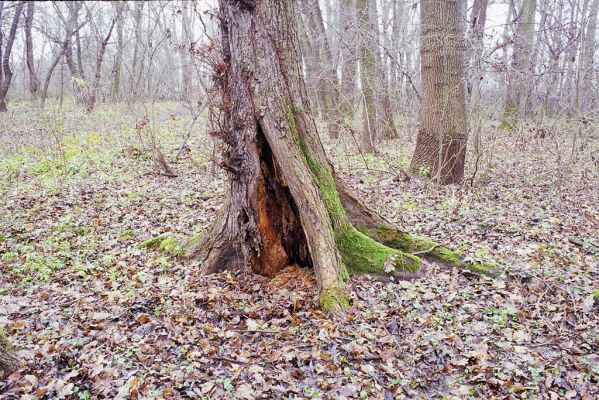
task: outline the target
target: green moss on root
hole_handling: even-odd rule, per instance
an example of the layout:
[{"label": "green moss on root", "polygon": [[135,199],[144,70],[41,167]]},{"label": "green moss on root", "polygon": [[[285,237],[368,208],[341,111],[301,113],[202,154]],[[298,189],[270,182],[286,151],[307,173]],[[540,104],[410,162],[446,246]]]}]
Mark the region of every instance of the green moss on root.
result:
[{"label": "green moss on root", "polygon": [[593,295],[596,301],[599,301],[599,289],[594,289],[593,291]]},{"label": "green moss on root", "polygon": [[156,248],[174,257],[180,257],[184,255],[189,247],[198,241],[195,235],[190,240],[183,242],[171,236],[165,235],[159,235],[142,242],[135,246],[136,249],[152,249]]},{"label": "green moss on root", "polygon": [[346,292],[342,290],[325,289],[325,290],[321,292],[319,298],[320,304],[323,310],[329,312],[336,312],[343,311],[348,309],[350,304],[349,298]]},{"label": "green moss on root", "polygon": [[410,271],[414,272],[419,269],[421,262],[418,257],[403,252],[384,245],[378,242],[370,237],[350,226],[341,230],[337,236],[337,243],[344,262],[352,273],[374,273],[381,274],[385,273],[392,274],[398,271]]},{"label": "green moss on root", "polygon": [[424,257],[437,260],[452,266],[456,268],[491,276],[496,276],[499,272],[499,266],[493,262],[475,260],[464,257],[461,253],[454,251],[431,240],[425,237],[404,233],[399,230],[383,227],[377,228],[362,228],[360,231],[387,246],[409,253],[419,253]]},{"label": "green moss on root", "polygon": [[4,346],[6,348],[10,351],[14,350],[13,349],[11,344],[8,338],[8,336],[4,328],[0,328],[0,341]]},{"label": "green moss on root", "polygon": [[379,274],[386,273],[385,268],[390,272],[394,271],[417,271],[420,266],[420,259],[380,243],[355,229],[350,223],[345,213],[330,167],[322,164],[311,157],[301,136],[298,127],[294,107],[287,105],[285,110],[292,132],[295,137],[302,156],[318,186],[328,214],[330,219],[335,225],[334,229],[336,242],[344,263],[351,273],[374,273]]},{"label": "green moss on root", "polygon": [[146,248],[149,249],[159,247],[163,240],[164,240],[168,237],[164,235],[160,235],[153,237],[144,241],[140,243],[135,246],[136,249],[142,249]]}]

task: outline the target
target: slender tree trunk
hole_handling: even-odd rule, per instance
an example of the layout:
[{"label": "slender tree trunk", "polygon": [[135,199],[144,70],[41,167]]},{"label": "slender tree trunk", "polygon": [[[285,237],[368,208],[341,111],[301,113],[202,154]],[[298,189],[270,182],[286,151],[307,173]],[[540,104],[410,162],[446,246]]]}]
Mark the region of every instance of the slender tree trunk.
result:
[{"label": "slender tree trunk", "polygon": [[514,42],[511,69],[508,75],[508,85],[504,108],[502,124],[502,128],[508,129],[512,129],[518,116],[523,116],[526,112],[526,79],[532,79],[531,63],[531,59],[534,37],[534,30],[536,6],[536,0],[523,0],[522,7],[517,17],[514,38]]},{"label": "slender tree trunk", "polygon": [[116,15],[116,20],[117,48],[114,65],[111,95],[113,101],[118,101],[120,98],[123,52],[124,42],[123,32],[124,22],[124,5],[123,1],[115,1]]},{"label": "slender tree trunk", "polygon": [[480,84],[484,76],[484,71],[482,63],[484,32],[486,21],[486,17],[488,0],[474,0],[469,22],[469,50],[467,53],[467,67],[468,85],[467,83],[469,101],[474,96],[478,97],[472,100],[478,100],[479,96],[476,92],[479,91]]},{"label": "slender tree trunk", "polygon": [[484,70],[483,66],[484,30],[486,22],[486,17],[488,0],[475,0],[471,13],[469,21],[469,35],[470,45],[467,59],[469,67],[467,73],[468,79],[468,94],[470,109],[472,136],[474,151],[477,161],[483,152],[481,131],[482,125],[482,107],[481,103],[482,95],[481,90],[484,77]]},{"label": "slender tree trunk", "polygon": [[87,112],[91,112],[95,106],[101,75],[101,67],[108,42],[109,41],[117,19],[113,19],[108,32],[105,38],[100,43],[96,59],[96,66],[94,80],[89,96],[86,108]]},{"label": "slender tree trunk", "polygon": [[[143,10],[145,3],[141,1],[136,1],[134,7],[134,26],[135,44],[130,77],[131,92],[136,96],[139,95],[139,87],[140,81],[139,77],[143,76],[144,64],[141,33],[142,29],[142,20]],[[136,72],[139,68],[139,74]]]},{"label": "slender tree trunk", "polygon": [[187,1],[182,1],[182,19],[181,23],[182,33],[182,45],[180,49],[181,65],[182,65],[181,74],[182,89],[184,96],[188,96],[190,91],[192,74],[191,68],[190,51],[191,37],[192,33],[190,28],[189,13],[187,5]]},{"label": "slender tree trunk", "polygon": [[33,1],[27,1],[26,5],[25,20],[26,51],[26,60],[29,77],[29,90],[33,101],[37,100],[37,94],[39,87],[39,81],[35,69],[35,65],[33,52],[32,29],[33,18],[35,10],[35,6]]},{"label": "slender tree trunk", "polygon": [[422,95],[420,127],[411,166],[415,170],[426,170],[439,184],[460,183],[463,179],[467,138],[467,123],[465,106],[464,61],[464,30],[462,20],[462,0],[422,0],[420,9],[421,21],[421,67]]},{"label": "slender tree trunk", "polygon": [[[595,82],[595,85],[593,84],[594,76],[596,44],[597,23],[599,8],[599,0],[593,0],[590,8],[587,27],[583,42],[583,55],[581,58],[582,71],[583,75],[582,81],[584,87],[589,88],[596,86],[599,82]],[[583,90],[581,105],[582,111],[588,111],[597,107],[597,98],[593,98],[597,96],[597,90],[593,91],[589,90]]]},{"label": "slender tree trunk", "polygon": [[393,118],[393,114],[391,108],[391,102],[388,90],[387,78],[381,52],[380,37],[380,33],[378,23],[378,14],[376,0],[369,0],[369,15],[371,30],[367,35],[373,52],[375,68],[374,84],[375,88],[376,104],[376,116],[377,130],[383,138],[393,138],[397,137],[397,132]]},{"label": "slender tree trunk", "polygon": [[19,2],[15,7],[15,14],[14,14],[5,49],[2,55],[2,64],[3,78],[0,85],[0,112],[6,112],[8,100],[7,97],[9,88],[11,84],[13,73],[10,66],[10,58],[15,38],[19,20],[22,11],[23,3]]},{"label": "slender tree trunk", "polygon": [[354,0],[340,0],[339,6],[340,12],[340,31],[338,41],[340,47],[341,61],[341,76],[340,106],[342,118],[348,122],[354,120],[354,109],[356,102],[355,96],[357,84],[356,76],[358,72],[357,63],[357,50],[356,41],[357,37],[356,32],[356,9]]},{"label": "slender tree trunk", "polygon": [[316,73],[318,97],[321,108],[322,117],[327,126],[329,137],[338,138],[338,123],[340,119],[338,107],[338,85],[336,72],[329,40],[325,30],[324,23],[320,7],[317,0],[302,0],[305,15],[311,38],[310,42],[311,46],[313,59],[311,68]]},{"label": "slender tree trunk", "polygon": [[[81,63],[76,64],[73,55],[73,37],[75,28],[77,25],[79,11],[82,6],[81,2],[73,1],[67,3],[69,11],[69,19],[65,27],[66,35],[65,60],[70,72],[72,80],[72,85],[75,93],[75,97],[78,104],[88,104],[87,97],[87,84],[84,77],[83,72],[78,65],[81,66]],[[77,50],[78,54],[80,51],[80,47],[78,44]],[[77,28],[77,38],[79,31]]]},{"label": "slender tree trunk", "polygon": [[[3,54],[3,39],[4,39],[3,35],[3,31],[4,30],[0,29],[0,90],[2,86],[4,78],[4,74],[2,66]],[[2,20],[2,16],[4,4],[4,0],[0,0],[0,21]]]}]

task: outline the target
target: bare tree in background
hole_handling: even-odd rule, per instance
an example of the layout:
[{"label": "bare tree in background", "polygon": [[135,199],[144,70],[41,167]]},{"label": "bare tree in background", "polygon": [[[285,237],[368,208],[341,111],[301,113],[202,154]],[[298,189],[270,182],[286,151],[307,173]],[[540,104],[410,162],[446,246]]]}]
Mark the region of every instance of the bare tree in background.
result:
[{"label": "bare tree in background", "polygon": [[25,18],[26,53],[26,60],[29,77],[29,91],[33,100],[37,100],[37,95],[39,87],[39,80],[36,72],[33,51],[32,28],[33,20],[35,9],[35,5],[33,1],[26,1],[26,8],[24,16]]},{"label": "bare tree in background", "polygon": [[124,17],[125,5],[123,1],[117,1],[113,3],[116,10],[116,20],[117,48],[114,62],[113,75],[111,94],[112,99],[118,101],[121,95],[121,82],[124,42],[124,34],[123,30],[125,21]]},{"label": "bare tree in background", "polygon": [[510,129],[514,126],[516,117],[525,115],[528,92],[525,89],[527,88],[526,79],[530,79],[532,75],[533,67],[531,60],[533,52],[534,27],[536,4],[536,0],[523,0],[520,10],[516,10],[514,0],[510,0],[510,7],[513,9],[512,14],[516,16],[514,22],[513,51],[512,60],[508,77],[507,88],[502,123],[503,128]]},{"label": "bare tree in background", "polygon": [[[7,97],[13,76],[13,72],[10,65],[10,60],[13,46],[18,26],[19,19],[22,11],[23,5],[22,1],[16,4],[8,38],[7,39],[6,46],[0,55],[2,66],[1,64],[2,74],[0,77],[0,112],[5,112],[8,110],[7,105],[8,101]],[[3,2],[0,2],[0,21],[2,18],[2,13],[4,6]],[[2,37],[0,32],[0,50],[2,46]]]}]

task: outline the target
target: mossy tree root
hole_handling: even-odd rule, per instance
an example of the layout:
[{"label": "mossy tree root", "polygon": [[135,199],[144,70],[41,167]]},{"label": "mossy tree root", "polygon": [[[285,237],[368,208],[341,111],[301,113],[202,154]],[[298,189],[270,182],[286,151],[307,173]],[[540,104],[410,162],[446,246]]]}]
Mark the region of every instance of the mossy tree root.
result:
[{"label": "mossy tree root", "polygon": [[499,265],[492,261],[485,261],[470,259],[459,252],[450,249],[433,241],[428,238],[410,234],[388,227],[378,227],[376,228],[360,228],[361,232],[371,237],[385,245],[402,251],[407,253],[420,255],[426,258],[434,259],[459,269],[490,276],[496,276],[500,274],[500,269]]},{"label": "mossy tree root", "polygon": [[343,260],[347,267],[350,273],[355,273],[359,274],[366,273],[382,274],[384,273],[392,275],[397,272],[417,272],[421,264],[421,260],[416,256],[404,252],[379,242],[376,240],[351,226],[342,230],[337,235],[337,244]]}]

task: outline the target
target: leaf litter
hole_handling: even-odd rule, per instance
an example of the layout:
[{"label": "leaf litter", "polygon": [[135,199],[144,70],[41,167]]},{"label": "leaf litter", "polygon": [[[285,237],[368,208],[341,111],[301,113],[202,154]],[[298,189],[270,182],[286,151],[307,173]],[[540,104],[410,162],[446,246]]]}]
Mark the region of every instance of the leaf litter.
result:
[{"label": "leaf litter", "polygon": [[[198,265],[155,249],[136,249],[137,244],[161,233],[182,238],[201,233],[215,215],[224,194],[222,176],[196,169],[197,161],[174,164],[179,176],[172,179],[153,173],[150,159],[117,156],[127,137],[106,146],[102,168],[61,176],[59,186],[44,173],[25,173],[2,190],[0,257],[2,287],[0,323],[26,366],[0,383],[0,391],[5,399],[177,398],[362,398],[385,399],[418,398],[512,398],[589,399],[598,397],[597,301],[592,293],[597,284],[597,253],[567,240],[574,237],[598,244],[599,195],[589,182],[598,177],[582,153],[578,162],[562,166],[558,175],[546,142],[527,149],[517,148],[510,137],[497,134],[503,150],[486,167],[494,173],[470,189],[440,188],[417,178],[398,182],[389,171],[359,170],[344,155],[334,154],[339,170],[365,200],[414,233],[429,235],[446,244],[467,250],[470,257],[495,257],[508,271],[495,280],[469,274],[428,262],[426,276],[409,282],[355,275],[349,284],[353,308],[344,315],[326,315],[319,309],[313,273],[293,265],[271,280],[253,275],[198,275]],[[192,148],[199,160],[210,139],[197,138]],[[163,137],[163,148],[176,148],[177,134]],[[389,164],[401,165],[401,154],[386,153]],[[176,131],[177,118],[164,122],[166,130]],[[19,147],[13,144],[3,150],[12,155]],[[118,132],[135,121],[124,118]],[[86,126],[80,118],[68,123]]]}]

